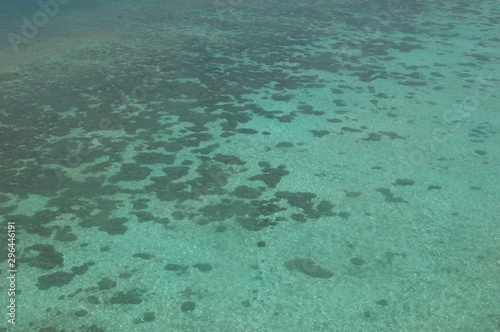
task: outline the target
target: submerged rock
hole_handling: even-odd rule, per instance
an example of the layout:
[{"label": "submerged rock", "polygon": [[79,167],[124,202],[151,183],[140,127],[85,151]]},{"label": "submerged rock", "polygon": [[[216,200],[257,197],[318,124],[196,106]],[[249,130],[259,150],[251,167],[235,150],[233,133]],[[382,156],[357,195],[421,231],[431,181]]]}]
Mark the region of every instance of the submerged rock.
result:
[{"label": "submerged rock", "polygon": [[297,271],[305,274],[311,277],[320,278],[331,278],[334,274],[330,271],[320,266],[310,258],[300,258],[298,259],[290,260],[284,263],[286,268],[291,271]]}]

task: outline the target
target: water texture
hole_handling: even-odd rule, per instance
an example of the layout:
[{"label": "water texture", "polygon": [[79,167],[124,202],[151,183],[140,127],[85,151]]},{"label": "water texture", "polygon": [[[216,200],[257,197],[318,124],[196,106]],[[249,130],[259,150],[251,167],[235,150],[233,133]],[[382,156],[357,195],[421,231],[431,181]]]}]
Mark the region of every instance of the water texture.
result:
[{"label": "water texture", "polygon": [[[110,0],[0,1],[0,294],[3,331],[500,331],[500,188],[500,3],[496,1],[416,1],[404,0],[346,1],[224,0],[210,1]],[[9,296],[8,223],[15,224],[15,296]],[[15,326],[7,319],[9,299],[16,298]]]}]

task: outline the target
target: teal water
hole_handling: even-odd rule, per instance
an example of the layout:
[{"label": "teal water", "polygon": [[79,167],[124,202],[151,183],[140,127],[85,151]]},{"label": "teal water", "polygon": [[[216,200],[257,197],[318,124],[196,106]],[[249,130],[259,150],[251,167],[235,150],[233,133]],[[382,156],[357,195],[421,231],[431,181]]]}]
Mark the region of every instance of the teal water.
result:
[{"label": "teal water", "polygon": [[[0,269],[1,331],[500,331],[499,175],[500,157],[500,3],[496,1],[332,1],[234,0],[177,2],[153,0],[49,1],[0,1]],[[16,226],[15,296],[9,295],[8,234],[8,221]],[[15,298],[15,326],[9,321],[7,304]]]}]

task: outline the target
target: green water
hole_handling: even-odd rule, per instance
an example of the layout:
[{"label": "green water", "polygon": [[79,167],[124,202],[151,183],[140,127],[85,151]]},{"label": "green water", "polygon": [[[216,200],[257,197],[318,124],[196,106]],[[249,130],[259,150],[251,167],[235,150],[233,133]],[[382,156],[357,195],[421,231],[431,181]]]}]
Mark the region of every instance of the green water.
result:
[{"label": "green water", "polygon": [[[0,287],[3,331],[500,331],[499,215],[500,117],[500,3],[496,1],[244,1],[53,1],[0,2]],[[15,226],[15,265],[8,267],[8,222]],[[8,291],[10,270],[15,269],[15,296]],[[7,315],[11,298],[16,300],[15,320]]]}]

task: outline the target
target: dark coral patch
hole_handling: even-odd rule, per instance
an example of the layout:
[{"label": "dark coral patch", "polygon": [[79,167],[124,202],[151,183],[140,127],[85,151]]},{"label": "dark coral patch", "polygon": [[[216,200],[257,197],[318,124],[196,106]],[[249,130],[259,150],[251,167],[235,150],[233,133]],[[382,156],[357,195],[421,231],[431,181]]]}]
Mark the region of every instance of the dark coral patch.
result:
[{"label": "dark coral patch", "polygon": [[245,218],[238,218],[237,220],[242,226],[245,229],[253,231],[259,231],[265,227],[274,226],[278,225],[277,224],[276,222],[271,220],[268,218],[257,218],[247,217]]},{"label": "dark coral patch", "polygon": [[255,199],[261,196],[261,192],[251,187],[243,185],[244,186],[241,186],[237,187],[233,193],[236,197],[240,198],[249,199]]},{"label": "dark coral patch", "polygon": [[303,192],[284,192],[280,191],[275,193],[275,197],[282,198],[286,199],[291,206],[298,207],[304,209],[310,209],[312,208],[314,204],[311,200],[317,196],[317,195],[313,193]]},{"label": "dark coral patch", "polygon": [[200,195],[221,195],[226,193],[226,191],[223,187],[228,184],[229,173],[225,172],[221,169],[220,165],[213,165],[207,168],[206,166],[200,167],[195,171],[201,175],[193,180],[187,181],[191,186],[193,192],[196,197]]},{"label": "dark coral patch", "polygon": [[196,306],[195,302],[193,302],[187,301],[189,302],[184,302],[181,306],[181,310],[184,312],[188,312],[194,310]]},{"label": "dark coral patch", "polygon": [[221,233],[225,232],[227,229],[227,227],[223,225],[220,225],[216,227],[215,230],[216,232]]},{"label": "dark coral patch", "polygon": [[211,153],[217,148],[221,145],[218,144],[213,144],[204,148],[200,148],[191,150],[191,153],[198,153],[206,155]]},{"label": "dark coral patch", "polygon": [[366,264],[366,261],[359,257],[354,257],[350,259],[350,262],[354,265],[358,266],[362,266],[362,265]]},{"label": "dark coral patch", "polygon": [[74,273],[60,272],[55,272],[55,273],[47,275],[43,275],[38,278],[38,281],[37,286],[40,290],[44,290],[48,289],[52,287],[60,287],[67,284],[71,282],[75,275]]},{"label": "dark coral patch", "polygon": [[293,143],[289,142],[281,142],[276,145],[277,148],[290,148],[294,146]]},{"label": "dark coral patch", "polygon": [[137,221],[141,223],[141,222],[145,222],[154,220],[155,218],[153,215],[147,212],[143,211],[139,211],[137,212],[132,212],[133,214],[137,216]]},{"label": "dark coral patch", "polygon": [[381,131],[383,132],[379,132],[382,134],[389,137],[389,139],[393,140],[396,139],[402,139],[404,140],[405,138],[401,136],[394,132],[389,132]]},{"label": "dark coral patch", "polygon": [[398,178],[395,183],[392,184],[394,185],[405,186],[409,186],[414,184],[415,182],[414,180],[406,179],[402,179]]},{"label": "dark coral patch", "polygon": [[235,215],[242,216],[248,214],[252,211],[252,207],[249,203],[242,200],[235,200],[230,203],[231,208]]},{"label": "dark coral patch", "polygon": [[57,230],[56,235],[54,238],[55,240],[65,242],[72,242],[76,240],[78,238],[71,232],[71,228],[70,226],[66,226],[62,229]]},{"label": "dark coral patch", "polygon": [[395,197],[393,193],[387,188],[378,188],[374,189],[378,192],[379,192],[384,195],[385,199],[387,202],[396,203],[405,203],[407,202],[403,199],[399,197]]},{"label": "dark coral patch", "polygon": [[90,263],[85,263],[79,266],[75,266],[71,268],[71,270],[74,274],[78,275],[82,275],[86,273],[88,271],[89,267],[89,266],[93,265],[91,261]]},{"label": "dark coral patch", "polygon": [[442,189],[442,187],[438,185],[429,185],[428,188],[428,190],[431,190]]},{"label": "dark coral patch", "polygon": [[109,178],[109,182],[115,183],[119,181],[139,181],[147,178],[151,172],[151,169],[147,167],[143,167],[138,164],[124,163],[120,169],[120,173],[116,175]]},{"label": "dark coral patch", "polygon": [[154,152],[150,153],[138,153],[134,158],[135,161],[139,164],[173,164],[175,160],[175,155],[170,155],[159,153]]},{"label": "dark coral patch", "polygon": [[214,267],[210,264],[206,263],[197,263],[199,264],[194,264],[193,267],[197,268],[199,271],[203,272],[207,272],[212,270],[213,268]]},{"label": "dark coral patch", "polygon": [[340,212],[339,211],[338,216],[344,219],[348,219],[350,215],[348,212]]},{"label": "dark coral patch", "polygon": [[98,284],[100,290],[107,290],[111,289],[115,287],[117,283],[114,281],[108,278],[103,278]]},{"label": "dark coral patch", "polygon": [[63,266],[63,255],[55,250],[53,245],[45,244],[38,244],[24,248],[25,252],[29,252],[33,250],[39,252],[38,256],[32,257],[25,257],[19,258],[19,262],[25,262],[32,266],[47,270],[54,268],[58,266]]},{"label": "dark coral patch", "polygon": [[204,216],[208,218],[212,221],[221,221],[233,217],[234,213],[234,212],[231,205],[229,204],[220,203],[220,204],[206,206],[200,209]]},{"label": "dark coral patch", "polygon": [[54,220],[63,213],[60,211],[42,210],[36,212],[33,216],[29,217],[23,216],[14,216],[10,218],[18,220],[15,224],[25,229],[27,233],[32,234],[37,234],[43,237],[48,237],[52,234],[54,227],[44,227],[43,225],[48,223]]},{"label": "dark coral patch", "polygon": [[342,127],[341,130],[348,132],[362,132],[362,130],[356,128],[346,127]]},{"label": "dark coral patch", "polygon": [[322,137],[330,133],[330,131],[324,130],[319,131],[317,130],[311,130],[311,133],[312,131],[314,137]]},{"label": "dark coral patch", "polygon": [[120,291],[121,292],[114,293],[112,297],[110,298],[109,302],[113,304],[139,304],[143,301],[142,300],[141,296],[138,290],[132,290],[125,293]]},{"label": "dark coral patch", "polygon": [[334,274],[330,271],[324,268],[323,268],[311,259],[309,258],[301,258],[299,259],[290,260],[284,263],[285,267],[290,271],[295,271],[300,272],[314,278],[332,278]]},{"label": "dark coral patch", "polygon": [[247,128],[239,128],[241,129],[237,129],[236,132],[242,134],[254,134],[258,133],[258,131],[253,129]]},{"label": "dark coral patch", "polygon": [[319,116],[320,116],[326,113],[322,111],[315,111],[312,105],[301,105],[296,108],[300,111],[300,113]]},{"label": "dark coral patch", "polygon": [[179,264],[168,264],[165,266],[165,270],[179,272],[184,272],[190,267],[185,265]]},{"label": "dark coral patch", "polygon": [[275,188],[283,176],[287,175],[290,173],[288,171],[284,169],[285,167],[281,167],[279,166],[276,168],[267,167],[263,168],[263,174],[257,175],[250,178],[249,179],[249,180],[254,181],[263,181],[270,188]]},{"label": "dark coral patch", "polygon": [[208,141],[212,139],[212,135],[211,135],[207,133],[193,133],[177,139],[176,141],[180,144],[186,147],[198,147],[201,142]]},{"label": "dark coral patch", "polygon": [[316,207],[317,211],[323,215],[330,216],[334,215],[334,211],[333,213],[332,210],[334,206],[331,202],[324,200],[323,199]]},{"label": "dark coral patch", "polygon": [[291,217],[294,220],[300,222],[306,222],[307,220],[307,219],[304,215],[299,213],[294,213],[296,214],[292,214]]},{"label": "dark coral patch", "polygon": [[293,94],[283,95],[278,94],[274,94],[270,97],[274,100],[277,101],[287,101],[291,100],[294,96]]},{"label": "dark coral patch", "polygon": [[292,122],[295,117],[295,114],[293,112],[290,114],[288,114],[278,117],[277,118],[279,122],[287,123]]},{"label": "dark coral patch", "polygon": [[263,168],[270,168],[271,166],[268,162],[262,161],[258,163],[259,166]]},{"label": "dark coral patch", "polygon": [[133,254],[132,257],[139,258],[145,260],[149,260],[153,258],[154,256],[154,255],[147,253],[135,253],[137,254]]},{"label": "dark coral patch", "polygon": [[[167,180],[168,184],[170,182],[181,178],[189,173],[189,168],[184,166],[179,166],[177,167],[167,167],[163,169],[163,170],[167,176],[166,182]],[[153,178],[150,179],[153,180]]]},{"label": "dark coral patch", "polygon": [[117,235],[125,233],[127,231],[127,227],[123,225],[128,220],[125,218],[113,218],[108,220],[105,223],[99,227],[99,230],[107,232],[109,234],[113,235]]},{"label": "dark coral patch", "polygon": [[363,138],[364,141],[380,141],[381,139],[381,135],[371,132],[373,133],[369,133],[369,136],[367,138]]},{"label": "dark coral patch", "polygon": [[229,165],[243,165],[246,163],[238,158],[238,157],[230,155],[217,154],[213,159],[218,162]]},{"label": "dark coral patch", "polygon": [[309,208],[307,209],[303,209],[303,211],[306,215],[309,218],[314,219],[318,219],[320,218],[322,214],[317,210],[315,209]]},{"label": "dark coral patch", "polygon": [[77,310],[75,313],[76,316],[78,317],[82,317],[88,314],[89,313],[85,310]]},{"label": "dark coral patch", "polygon": [[250,214],[255,217],[260,216],[268,216],[283,210],[281,207],[273,203],[268,204],[264,204],[268,201],[253,201],[254,208],[250,211]]},{"label": "dark coral patch", "polygon": [[151,322],[155,320],[155,313],[153,312],[145,312],[143,317],[143,321],[146,322]]}]

